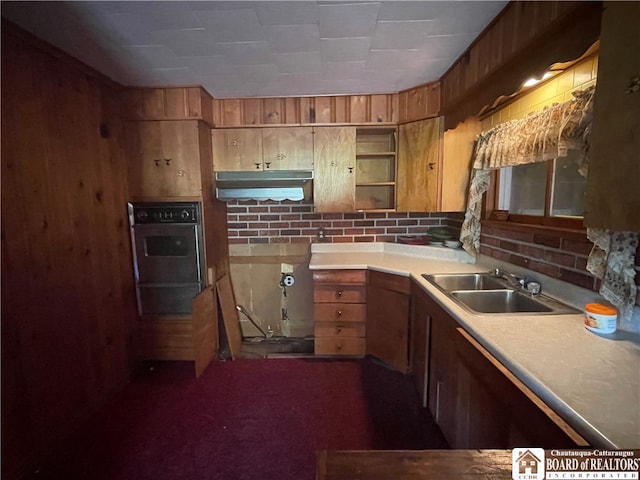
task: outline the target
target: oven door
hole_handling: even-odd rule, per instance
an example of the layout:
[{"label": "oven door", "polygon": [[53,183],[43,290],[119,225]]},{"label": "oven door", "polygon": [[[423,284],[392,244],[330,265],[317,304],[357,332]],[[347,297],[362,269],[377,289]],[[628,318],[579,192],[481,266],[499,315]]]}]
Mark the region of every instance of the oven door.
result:
[{"label": "oven door", "polygon": [[197,225],[157,225],[139,224],[133,226],[134,260],[136,271],[136,279],[138,284],[160,283],[165,284],[180,284],[184,283],[199,284],[202,280],[200,249],[200,239]]},{"label": "oven door", "polygon": [[198,295],[204,286],[199,283],[191,284],[141,284],[137,285],[138,305],[139,315],[190,315],[192,312],[192,299]]}]

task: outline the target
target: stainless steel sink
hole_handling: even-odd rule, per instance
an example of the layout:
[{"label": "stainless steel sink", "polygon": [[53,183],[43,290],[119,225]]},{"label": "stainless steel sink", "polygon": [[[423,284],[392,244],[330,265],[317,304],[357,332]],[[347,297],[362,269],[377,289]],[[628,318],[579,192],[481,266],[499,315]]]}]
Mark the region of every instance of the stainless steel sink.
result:
[{"label": "stainless steel sink", "polygon": [[580,311],[543,294],[533,295],[517,288],[510,288],[507,282],[501,279],[492,277],[489,273],[473,273],[471,274],[439,274],[435,275],[423,274],[424,278],[443,292],[450,298],[464,308],[472,313],[479,314],[545,314],[549,315],[578,313]]},{"label": "stainless steel sink", "polygon": [[503,279],[494,278],[485,273],[474,273],[470,274],[437,274],[431,275],[423,274],[422,276],[445,291],[470,290],[489,290],[502,289],[506,288],[506,283]]}]

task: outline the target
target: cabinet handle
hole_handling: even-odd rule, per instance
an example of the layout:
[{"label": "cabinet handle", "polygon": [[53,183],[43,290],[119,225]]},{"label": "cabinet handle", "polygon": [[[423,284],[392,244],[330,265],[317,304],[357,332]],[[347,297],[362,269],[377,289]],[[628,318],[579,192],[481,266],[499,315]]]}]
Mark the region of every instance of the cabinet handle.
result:
[{"label": "cabinet handle", "polygon": [[230,143],[230,144],[232,144],[230,145],[235,147],[240,145],[240,141],[237,139],[232,139]]},{"label": "cabinet handle", "polygon": [[343,292],[344,291],[340,290],[336,292],[336,297],[338,298],[342,297],[343,293]]},{"label": "cabinet handle", "polygon": [[433,170],[435,165],[435,162],[431,162],[427,164],[429,165],[428,166],[430,170]]},{"label": "cabinet handle", "polygon": [[353,173],[353,171],[354,167],[348,167],[349,173]]},{"label": "cabinet handle", "polygon": [[254,163],[254,164],[259,171],[261,164],[261,163]]},{"label": "cabinet handle", "polygon": [[170,159],[165,158],[164,160],[167,166],[169,166],[171,162],[172,159],[168,158]]},{"label": "cabinet handle", "polygon": [[342,330],[342,327],[341,326],[337,326],[335,329],[337,334],[340,334]]},{"label": "cabinet handle", "polygon": [[342,349],[342,345],[341,344],[337,344],[335,345],[336,351],[340,351]]},{"label": "cabinet handle", "polygon": [[269,169],[272,162],[265,162],[266,168]]},{"label": "cabinet handle", "polygon": [[276,156],[276,157],[278,160],[282,160],[286,158],[286,155],[282,153],[278,153]]},{"label": "cabinet handle", "polygon": [[337,310],[336,313],[336,318],[341,318],[342,316],[342,312],[341,310]]},{"label": "cabinet handle", "polygon": [[157,167],[158,165],[159,167],[160,161],[160,159],[154,159],[153,161]]}]

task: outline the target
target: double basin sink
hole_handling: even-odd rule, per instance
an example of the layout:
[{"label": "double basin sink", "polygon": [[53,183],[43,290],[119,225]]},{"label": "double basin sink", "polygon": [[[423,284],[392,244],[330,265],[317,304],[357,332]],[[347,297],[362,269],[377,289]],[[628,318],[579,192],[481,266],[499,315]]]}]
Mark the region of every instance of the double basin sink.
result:
[{"label": "double basin sink", "polygon": [[422,274],[424,278],[461,306],[472,313],[477,314],[571,314],[579,313],[579,310],[564,304],[543,294],[532,295],[520,287],[511,287],[508,282],[501,278],[494,277],[489,273],[474,273],[470,274]]}]

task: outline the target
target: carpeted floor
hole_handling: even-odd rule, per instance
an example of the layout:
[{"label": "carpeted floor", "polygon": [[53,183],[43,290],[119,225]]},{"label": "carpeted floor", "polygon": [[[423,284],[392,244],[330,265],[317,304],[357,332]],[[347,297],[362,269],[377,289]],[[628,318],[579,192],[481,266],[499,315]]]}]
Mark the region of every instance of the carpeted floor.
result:
[{"label": "carpeted floor", "polygon": [[194,379],[192,363],[158,363],[147,369],[79,432],[64,445],[56,459],[40,469],[33,477],[41,479],[98,479],[120,480],[202,479],[313,480],[315,473],[315,455],[319,449],[418,449],[447,448],[446,442],[430,416],[421,408],[411,379],[372,360],[329,360],[306,358],[278,358],[274,359],[250,359],[213,363],[199,379]]}]

